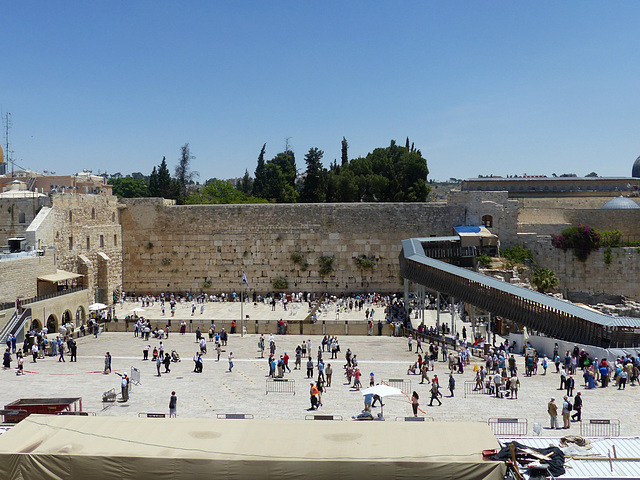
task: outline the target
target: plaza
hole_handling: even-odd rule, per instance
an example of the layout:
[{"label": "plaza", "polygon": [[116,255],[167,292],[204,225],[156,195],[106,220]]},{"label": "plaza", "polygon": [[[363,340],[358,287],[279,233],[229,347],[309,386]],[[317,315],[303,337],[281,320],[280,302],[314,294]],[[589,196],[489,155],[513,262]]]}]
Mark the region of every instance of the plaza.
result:
[{"label": "plaza", "polygon": [[[548,429],[547,403],[552,396],[560,404],[565,391],[558,390],[559,378],[552,363],[544,376],[540,366],[537,375],[524,377],[524,358],[516,355],[521,386],[517,400],[481,394],[464,396],[464,383],[474,381],[473,364],[465,368],[464,374],[454,373],[456,383],[455,396],[451,398],[447,389],[449,371],[446,362],[438,361],[429,376],[439,375],[443,406],[429,406],[429,384],[419,385],[420,375],[407,375],[407,369],[416,359],[415,349],[409,353],[406,338],[390,336],[386,327],[382,336],[339,335],[341,351],[338,359],[331,360],[329,351],[323,354],[324,364],[331,363],[334,372],[331,385],[322,396],[323,405],[318,411],[308,412],[310,379],[306,378],[306,359],[302,359],[302,369],[293,371],[296,346],[311,338],[314,367],[322,336],[276,335],[276,358],[288,352],[292,371],[284,377],[295,382],[295,393],[266,393],[268,342],[264,358],[260,358],[257,345],[259,334],[231,335],[217,362],[214,345],[209,343],[202,374],[194,373],[193,355],[199,349],[194,333],[179,334],[174,331],[163,341],[165,352],[178,351],[182,362],[171,364],[171,372],[157,377],[155,362],[142,360],[145,345],[159,346],[160,340],[151,338],[147,342],[135,337],[133,332],[102,332],[96,339],[92,334],[78,338],[78,362],[59,362],[57,357],[47,357],[33,363],[30,356],[25,359],[25,376],[16,376],[13,368],[0,371],[4,379],[0,400],[5,405],[19,398],[48,397],[82,397],[84,410],[100,416],[137,416],[141,413],[168,413],[169,397],[174,390],[178,397],[178,417],[183,418],[214,418],[221,414],[240,413],[253,415],[255,419],[302,420],[309,414],[336,415],[348,421],[364,409],[363,395],[347,385],[343,367],[348,347],[357,357],[364,387],[369,386],[369,373],[374,372],[376,383],[393,379],[403,379],[405,395],[384,397],[384,417],[388,420],[411,416],[410,395],[415,390],[420,396],[420,415],[447,422],[486,422],[490,418],[503,417],[527,419],[531,436],[533,423],[543,424],[542,435],[558,437],[558,432]],[[582,378],[579,371],[576,380],[576,391],[581,391],[584,400],[583,419],[620,419],[622,436],[633,436],[640,428],[640,420],[630,414],[639,404],[635,385],[621,391],[613,386],[588,390],[582,389]],[[119,392],[120,378],[116,373],[130,372],[133,366],[140,371],[140,385],[132,385],[129,402],[102,403],[102,394],[112,388]],[[195,313],[209,322],[234,317],[237,303],[208,303],[203,314]],[[279,305],[274,313],[268,305],[245,304],[251,315],[264,320],[285,318],[286,313]],[[190,318],[190,304],[181,304],[177,310],[173,325]],[[154,325],[163,321],[157,304],[145,313]],[[140,303],[126,302],[124,307],[116,306],[119,319]],[[105,352],[111,353],[113,374],[103,374]],[[339,319],[364,317],[364,311],[342,313]],[[234,359],[234,370],[229,374],[227,356],[232,351]],[[579,423],[573,423],[568,433],[579,434]],[[472,362],[482,364],[481,358],[474,358]],[[299,316],[307,308],[298,308]]]}]

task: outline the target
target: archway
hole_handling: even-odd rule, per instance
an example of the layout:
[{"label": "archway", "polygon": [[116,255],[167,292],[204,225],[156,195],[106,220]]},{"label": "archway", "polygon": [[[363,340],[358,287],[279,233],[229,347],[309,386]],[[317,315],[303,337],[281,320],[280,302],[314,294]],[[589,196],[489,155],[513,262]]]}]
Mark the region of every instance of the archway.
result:
[{"label": "archway", "polygon": [[[50,314],[47,319],[46,323],[48,330],[49,333],[57,333],[58,321],[58,319],[56,315],[52,314]],[[55,329],[53,330],[50,329],[49,325],[53,325]]]},{"label": "archway", "polygon": [[56,333],[58,328],[56,319],[52,316],[48,316],[50,317],[47,319],[47,323],[46,325],[48,333]]},{"label": "archway", "polygon": [[487,228],[492,228],[493,226],[493,217],[490,215],[486,215],[482,216],[482,224]]},{"label": "archway", "polygon": [[37,319],[32,319],[31,325],[31,329],[29,330],[41,331],[42,327],[41,321]]},{"label": "archway", "polygon": [[85,311],[83,307],[84,306],[79,306],[76,311],[75,319],[76,321],[76,326],[78,326],[82,325],[85,321]]}]

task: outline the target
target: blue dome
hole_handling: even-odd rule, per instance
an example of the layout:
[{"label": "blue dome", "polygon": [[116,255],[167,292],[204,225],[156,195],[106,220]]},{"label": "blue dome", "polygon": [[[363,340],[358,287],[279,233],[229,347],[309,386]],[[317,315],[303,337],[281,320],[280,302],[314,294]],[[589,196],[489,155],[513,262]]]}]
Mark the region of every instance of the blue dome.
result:
[{"label": "blue dome", "polygon": [[637,203],[630,199],[622,196],[621,196],[608,201],[601,209],[639,209],[640,207]]}]

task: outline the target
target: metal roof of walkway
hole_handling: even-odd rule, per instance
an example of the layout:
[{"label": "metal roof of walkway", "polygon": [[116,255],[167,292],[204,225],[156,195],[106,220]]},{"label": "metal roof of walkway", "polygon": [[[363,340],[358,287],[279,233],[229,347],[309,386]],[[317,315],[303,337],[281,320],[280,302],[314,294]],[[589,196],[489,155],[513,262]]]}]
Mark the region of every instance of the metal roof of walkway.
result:
[{"label": "metal roof of walkway", "polygon": [[425,253],[421,238],[413,238],[402,241],[403,249],[400,255],[400,271],[404,278],[424,286],[429,289],[449,295],[499,316],[508,319],[557,339],[609,348],[618,347],[635,347],[640,345],[640,318],[610,316],[552,297],[428,257]]}]

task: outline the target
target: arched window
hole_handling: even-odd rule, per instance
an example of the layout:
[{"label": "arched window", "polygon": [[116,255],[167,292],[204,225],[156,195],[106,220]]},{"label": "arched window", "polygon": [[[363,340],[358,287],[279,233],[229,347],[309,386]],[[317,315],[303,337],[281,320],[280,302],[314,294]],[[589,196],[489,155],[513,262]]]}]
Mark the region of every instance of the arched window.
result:
[{"label": "arched window", "polygon": [[22,224],[26,223],[25,217],[25,213],[24,212],[20,212],[19,215],[19,223]]},{"label": "arched window", "polygon": [[482,216],[482,224],[487,228],[492,228],[493,224],[493,219],[491,215],[486,215]]}]

